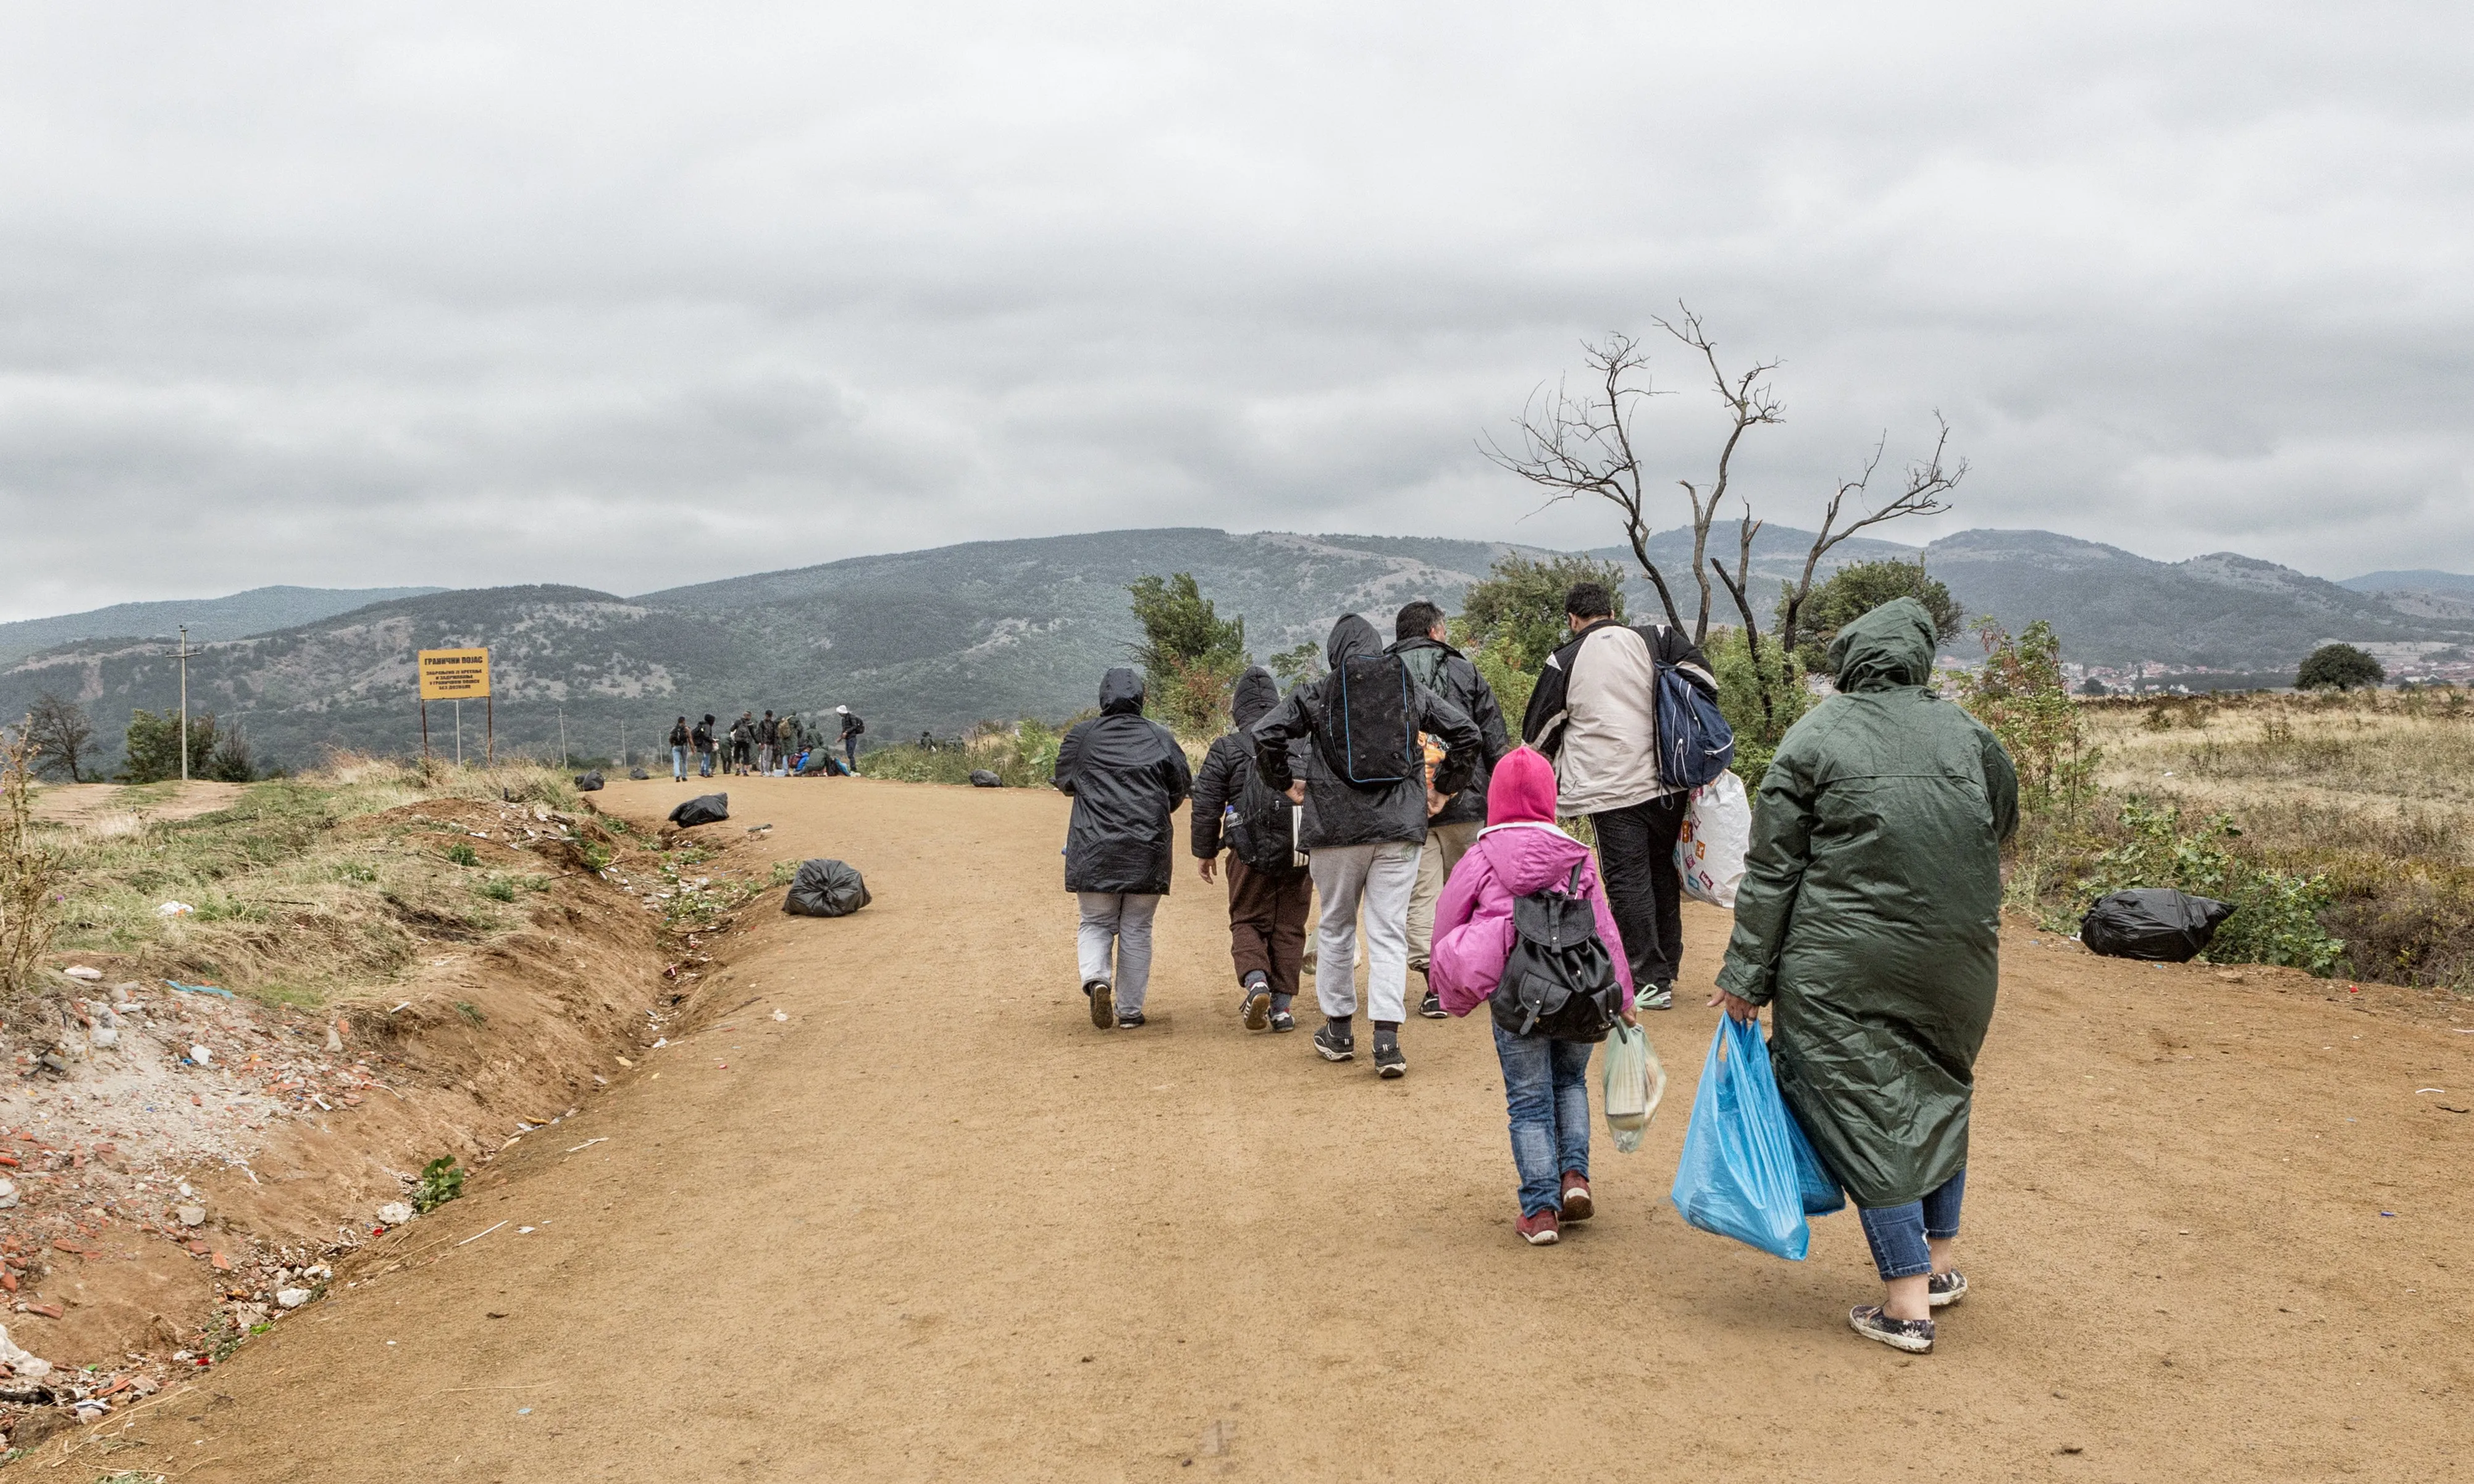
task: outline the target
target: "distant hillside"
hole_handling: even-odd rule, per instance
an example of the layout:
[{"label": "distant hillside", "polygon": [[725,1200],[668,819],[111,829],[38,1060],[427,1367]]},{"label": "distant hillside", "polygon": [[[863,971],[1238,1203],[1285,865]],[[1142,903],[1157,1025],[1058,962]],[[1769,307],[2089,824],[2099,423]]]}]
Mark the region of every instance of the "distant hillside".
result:
[{"label": "distant hillside", "polygon": [[[1340,613],[1361,611],[1387,630],[1398,606],[1422,596],[1449,607],[1511,547],[1481,542],[1170,528],[972,544],[757,574],[625,597],[575,587],[521,587],[403,596],[238,636],[202,626],[199,605],[178,605],[208,642],[190,665],[192,706],[242,726],[263,761],[303,765],[328,746],[402,753],[420,744],[411,659],[416,648],[487,644],[495,650],[500,745],[555,755],[563,718],[571,752],[614,756],[621,730],[640,758],[677,716],[769,709],[820,715],[844,702],[867,718],[873,742],[957,732],[982,718],[1064,718],[1092,705],[1101,673],[1125,660],[1135,635],[1125,588],[1139,576],[1190,571],[1225,616],[1243,616],[1256,657],[1323,637]],[[2143,661],[2285,674],[2323,638],[2422,646],[2474,643],[2474,605],[2444,595],[2377,597],[2230,553],[2168,564],[2045,532],[1968,531],[1917,549],[1883,541],[1849,541],[1831,561],[1921,557],[1973,614],[1990,614],[2014,630],[2040,617],[2052,620],[2070,658],[2104,666]],[[101,636],[63,643],[0,669],[0,716],[17,717],[44,690],[85,705],[112,765],[131,709],[175,706],[178,669],[159,645]],[[1763,623],[1808,546],[1810,533],[1779,526],[1762,532],[1754,566]],[[1689,535],[1661,532],[1652,548],[1690,618]],[[463,707],[468,756],[480,747],[485,708]],[[451,708],[431,707],[432,744],[451,747]],[[1658,612],[1645,581],[1630,579],[1627,598],[1636,616]],[[94,626],[87,615],[37,623]],[[1714,621],[1735,620],[1722,593]],[[1628,566],[1629,550],[1600,548]]]},{"label": "distant hillside", "polygon": [[9,666],[27,656],[62,644],[113,637],[141,638],[174,635],[179,624],[187,623],[192,643],[235,638],[313,621],[371,604],[443,592],[437,588],[398,588],[347,590],[269,585],[218,598],[125,603],[61,617],[0,622],[0,667]]},{"label": "distant hillside", "polygon": [[2151,662],[2234,670],[2289,670],[2317,644],[2332,639],[2360,643],[2474,640],[2474,624],[2413,614],[2365,595],[2280,566],[2230,553],[2215,553],[2169,565],[2114,547],[2040,531],[1971,530],[1944,538],[1924,548],[1924,559],[1973,615],[1992,615],[2014,632],[2039,617],[2052,621],[2070,659],[2101,666]]},{"label": "distant hillside", "polygon": [[2338,585],[2359,593],[2432,593],[2474,596],[2474,575],[2430,570],[2378,572],[2340,581]]}]

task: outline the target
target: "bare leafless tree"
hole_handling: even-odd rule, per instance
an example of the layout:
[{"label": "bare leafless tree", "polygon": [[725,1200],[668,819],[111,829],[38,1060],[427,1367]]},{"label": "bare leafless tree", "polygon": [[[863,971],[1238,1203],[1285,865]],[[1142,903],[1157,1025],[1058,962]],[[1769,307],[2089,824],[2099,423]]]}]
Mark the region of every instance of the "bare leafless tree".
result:
[{"label": "bare leafless tree", "polygon": [[1728,590],[1744,622],[1744,632],[1763,715],[1762,736],[1765,740],[1777,737],[1776,714],[1766,670],[1763,665],[1758,628],[1747,594],[1750,578],[1750,562],[1755,540],[1764,523],[1754,518],[1748,498],[1739,525],[1737,566],[1732,577],[1717,557],[1709,558],[1709,564]]},{"label": "bare leafless tree", "polygon": [[1603,499],[1617,507],[1635,558],[1657,591],[1671,624],[1682,625],[1673,595],[1646,547],[1654,529],[1650,523],[1643,474],[1632,429],[1637,404],[1654,395],[1646,354],[1634,337],[1614,331],[1602,342],[1584,342],[1584,356],[1595,385],[1586,395],[1574,396],[1561,380],[1550,395],[1540,388],[1516,422],[1522,449],[1516,453],[1505,450],[1490,436],[1481,447],[1490,461],[1548,491],[1544,503],[1550,505],[1586,494]]},{"label": "bare leafless tree", "polygon": [[[1951,507],[1944,498],[1956,488],[1969,470],[1965,458],[1944,468],[1951,428],[1936,409],[1937,437],[1929,456],[1907,467],[1903,491],[1879,507],[1863,508],[1870,482],[1880,465],[1887,434],[1878,441],[1859,476],[1842,481],[1825,507],[1825,517],[1807,556],[1798,582],[1784,593],[1778,641],[1787,653],[1794,653],[1800,616],[1811,594],[1818,566],[1831,549],[1862,529],[1905,517],[1943,513]],[[1851,496],[1856,499],[1861,513],[1843,526],[1837,523]]]},{"label": "bare leafless tree", "polygon": [[37,772],[59,768],[64,770],[70,783],[83,782],[81,759],[91,743],[92,729],[81,707],[47,691],[38,695],[25,719],[23,734],[32,750]]},{"label": "bare leafless tree", "polygon": [[[1603,499],[1618,508],[1635,560],[1657,591],[1670,624],[1685,626],[1670,584],[1648,553],[1648,540],[1656,533],[1634,421],[1640,401],[1655,394],[1647,353],[1634,337],[1618,332],[1583,347],[1593,384],[1586,394],[1573,395],[1564,382],[1534,397],[1516,423],[1521,448],[1510,452],[1490,439],[1481,447],[1492,461],[1548,491],[1548,505],[1585,494]],[[1694,545],[1691,566],[1699,596],[1692,630],[1696,644],[1706,639],[1712,600],[1710,578],[1704,566],[1710,529],[1728,489],[1734,456],[1750,427],[1783,422],[1782,410],[1767,381],[1779,363],[1765,360],[1731,376],[1698,316],[1681,304],[1677,321],[1655,320],[1661,328],[1700,354],[1732,419],[1710,481],[1677,480],[1687,496]]]},{"label": "bare leafless tree", "polygon": [[[1654,322],[1679,341],[1701,354],[1717,393],[1729,409],[1732,421],[1706,495],[1691,481],[1679,480],[1691,503],[1694,540],[1693,566],[1699,586],[1700,603],[1694,629],[1695,645],[1706,641],[1711,605],[1710,582],[1702,570],[1708,557],[1708,533],[1729,487],[1733,459],[1745,433],[1754,426],[1782,424],[1784,415],[1767,379],[1780,364],[1777,360],[1758,361],[1733,377],[1725,370],[1700,318],[1686,305],[1679,304],[1680,324],[1661,319]],[[1744,535],[1744,556],[1748,564],[1750,534]]]}]

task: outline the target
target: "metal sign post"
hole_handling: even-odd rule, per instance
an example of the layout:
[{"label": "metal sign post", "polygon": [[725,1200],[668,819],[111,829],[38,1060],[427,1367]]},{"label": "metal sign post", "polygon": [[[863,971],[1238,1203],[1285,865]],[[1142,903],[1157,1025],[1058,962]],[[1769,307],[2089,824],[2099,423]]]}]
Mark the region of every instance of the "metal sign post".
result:
[{"label": "metal sign post", "polygon": [[495,744],[495,712],[490,671],[490,650],[484,648],[422,650],[417,656],[420,699],[423,703],[423,724],[424,758],[427,754],[425,704],[430,699],[445,699],[454,703],[455,756],[459,768],[462,765],[460,722],[460,701],[469,696],[491,702],[488,714],[489,755],[494,762]]}]

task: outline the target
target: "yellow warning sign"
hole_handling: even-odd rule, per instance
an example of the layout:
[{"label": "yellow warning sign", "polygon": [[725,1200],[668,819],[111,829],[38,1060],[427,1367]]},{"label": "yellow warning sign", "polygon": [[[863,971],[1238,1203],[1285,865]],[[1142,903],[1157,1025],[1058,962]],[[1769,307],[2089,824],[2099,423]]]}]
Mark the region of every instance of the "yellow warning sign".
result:
[{"label": "yellow warning sign", "polygon": [[489,649],[485,648],[423,650],[418,653],[420,698],[448,700],[488,697],[491,693]]}]

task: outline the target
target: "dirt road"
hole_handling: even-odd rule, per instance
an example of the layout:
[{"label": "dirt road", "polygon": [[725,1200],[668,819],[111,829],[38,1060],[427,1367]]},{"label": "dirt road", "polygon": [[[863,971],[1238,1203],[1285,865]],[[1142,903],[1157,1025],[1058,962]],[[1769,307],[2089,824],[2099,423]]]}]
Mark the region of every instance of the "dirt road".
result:
[{"label": "dirt road", "polygon": [[[866,869],[876,905],[839,922],[759,916],[706,996],[711,1027],[624,1071],[583,1115],[525,1140],[468,1197],[415,1227],[439,1259],[337,1294],[146,1411],[108,1465],[230,1481],[860,1479],[1910,1479],[2452,1478],[2468,1476],[2474,1114],[2474,1037],[2339,1005],[2278,976],[2121,965],[2018,932],[2005,943],[2003,1000],[1984,1059],[1963,1255],[1976,1294],[1947,1317],[1939,1354],[1909,1360],[1849,1335],[1843,1310],[1877,1290],[1852,1216],[1816,1223],[1812,1259],[1790,1265],[1684,1228],[1663,1201],[1714,1013],[1693,1003],[1652,1025],[1675,1085],[1643,1153],[1595,1152],[1601,1215],[1554,1250],[1518,1245],[1500,1092],[1482,1026],[1411,1022],[1406,1081],[1318,1061],[1302,1036],[1249,1035],[1237,1025],[1216,894],[1185,875],[1166,910],[1148,1030],[1095,1033],[1075,991],[1069,900],[1057,887],[1065,802],[1046,793],[735,779],[731,829],[770,819],[780,858],[838,854]],[[604,807],[653,818],[691,788],[615,784]],[[1689,914],[1691,981],[1713,971],[1726,919]]]}]

